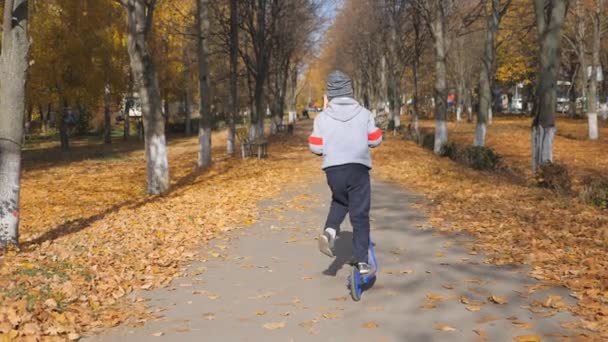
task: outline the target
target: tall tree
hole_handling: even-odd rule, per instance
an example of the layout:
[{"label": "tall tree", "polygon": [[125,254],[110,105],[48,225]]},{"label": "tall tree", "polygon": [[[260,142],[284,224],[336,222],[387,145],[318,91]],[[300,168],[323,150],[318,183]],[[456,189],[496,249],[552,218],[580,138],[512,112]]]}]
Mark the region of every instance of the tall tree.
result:
[{"label": "tall tree", "polygon": [[279,0],[252,0],[244,2],[242,6],[244,16],[243,25],[244,32],[247,32],[248,41],[241,45],[240,53],[246,65],[253,82],[253,87],[252,98],[253,106],[250,118],[251,128],[250,132],[251,138],[257,139],[264,136],[264,129],[265,109],[264,105],[265,93],[265,86],[268,75],[270,59],[270,54],[272,50],[271,42],[271,30],[274,26],[270,22],[274,17],[273,15],[280,2]]},{"label": "tall tree", "polygon": [[230,0],[230,45],[229,49],[230,59],[230,76],[229,99],[229,107],[228,128],[227,132],[228,136],[227,143],[227,153],[231,155],[235,153],[235,120],[238,113],[238,48],[239,40],[238,36],[239,28],[237,0]]},{"label": "tall tree", "polygon": [[21,163],[21,145],[23,133],[23,124],[25,108],[25,84],[28,65],[29,40],[28,33],[28,0],[5,0],[2,29],[2,49],[0,57],[0,80],[2,84],[0,88],[0,147],[0,247],[5,247],[10,244],[18,245],[20,179]]},{"label": "tall tree", "polygon": [[553,161],[553,143],[555,132],[556,91],[558,72],[560,61],[561,33],[568,7],[568,0],[534,0],[534,5],[540,50],[540,66],[536,91],[536,100],[534,108],[534,118],[531,131],[532,135],[532,168],[535,173],[539,165]]},{"label": "tall tree", "polygon": [[147,163],[148,194],[161,194],[167,192],[170,186],[169,171],[165,133],[165,122],[163,117],[161,99],[157,73],[153,58],[150,50],[151,30],[153,22],[156,0],[119,0],[126,10],[127,16],[128,48],[132,72],[141,102],[144,127],[145,151]]},{"label": "tall tree", "polygon": [[198,47],[199,82],[200,96],[200,108],[199,143],[200,147],[198,161],[198,167],[202,168],[210,166],[212,161],[211,152],[211,101],[209,81],[209,68],[208,64],[210,31],[209,14],[209,0],[197,0],[197,19]]},{"label": "tall tree", "polygon": [[599,69],[601,68],[600,55],[602,29],[602,18],[605,14],[603,11],[603,0],[595,0],[595,5],[591,13],[593,27],[592,44],[592,51],[591,76],[589,85],[588,104],[588,129],[589,139],[596,140],[599,138],[598,120],[598,79],[600,74]]},{"label": "tall tree", "polygon": [[486,26],[483,55],[481,59],[481,64],[482,68],[479,80],[479,105],[474,143],[475,146],[485,146],[486,131],[492,103],[492,90],[495,77],[496,43],[496,38],[501,20],[511,3],[511,0],[484,0],[484,8],[486,16]]},{"label": "tall tree", "polygon": [[417,0],[416,4],[419,8],[419,12],[427,25],[433,41],[435,50],[435,83],[434,87],[435,125],[435,131],[434,152],[438,154],[441,150],[443,145],[448,142],[447,117],[447,72],[446,63],[448,48],[448,38],[446,32],[448,28],[448,20],[454,8],[454,1],[450,0]]}]

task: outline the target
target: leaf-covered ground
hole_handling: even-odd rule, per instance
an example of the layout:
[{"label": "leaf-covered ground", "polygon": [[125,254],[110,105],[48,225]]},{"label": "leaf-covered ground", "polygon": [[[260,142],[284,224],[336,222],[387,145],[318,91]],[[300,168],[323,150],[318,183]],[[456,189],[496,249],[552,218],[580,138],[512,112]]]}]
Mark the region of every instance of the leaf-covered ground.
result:
[{"label": "leaf-covered ground", "polygon": [[[575,310],[582,318],[578,325],[608,337],[608,212],[584,204],[579,198],[558,196],[553,192],[535,186],[529,170],[530,140],[530,119],[498,119],[488,130],[488,145],[502,154],[509,172],[492,173],[475,171],[445,158],[438,157],[409,141],[390,139],[374,155],[377,175],[396,182],[407,188],[426,194],[431,201],[428,209],[433,223],[449,230],[467,231],[478,239],[473,248],[488,253],[490,261],[498,264],[523,263],[531,266],[531,276],[548,283],[563,285],[572,290],[579,303]],[[597,142],[585,141],[586,126],[584,121],[559,120],[555,149],[555,160],[567,166],[574,180],[575,189],[583,176],[602,174],[607,170],[608,129],[602,128],[602,138]],[[450,139],[464,144],[472,142],[474,124],[450,124]],[[424,122],[423,126],[432,126],[432,122]]]},{"label": "leaf-covered ground", "polygon": [[302,138],[280,138],[272,143],[270,149],[271,157],[265,161],[232,159],[224,156],[222,136],[213,137],[218,147],[215,152],[216,163],[210,170],[200,173],[194,171],[197,154],[196,139],[178,139],[169,146],[172,184],[172,192],[164,197],[152,197],[145,194],[145,160],[139,143],[123,144],[119,142],[110,147],[74,144],[73,152],[63,153],[55,149],[26,151],[21,200],[21,252],[11,251],[0,257],[0,336],[10,339],[16,337],[34,339],[39,336],[76,339],[85,332],[117,324],[129,317],[139,316],[144,320],[152,317],[138,301],[126,300],[127,295],[137,289],[150,289],[167,284],[178,274],[185,263],[198,258],[195,252],[205,242],[221,234],[223,230],[250,225],[256,218],[256,202],[281,192],[285,185],[306,180],[315,170],[314,164],[303,162],[313,157],[301,152],[305,149]]},{"label": "leaf-covered ground", "polygon": [[[308,153],[304,137],[309,132],[301,131],[301,136],[289,139],[281,138],[270,145],[270,159],[262,161],[229,159],[224,156],[221,136],[214,137],[216,164],[204,173],[194,172],[197,146],[195,138],[174,140],[169,147],[173,191],[165,197],[151,197],[144,194],[145,174],[144,157],[138,143],[117,143],[109,147],[76,144],[69,154],[50,149],[26,151],[22,193],[22,251],[0,255],[0,333],[7,337],[33,338],[39,336],[76,339],[83,333],[120,323],[129,318],[151,319],[155,316],[139,300],[126,299],[133,290],[150,289],[167,284],[180,273],[187,262],[206,258],[195,253],[201,244],[222,234],[223,230],[250,225],[257,218],[256,202],[272,197],[296,183],[318,176],[319,161]],[[444,229],[467,231],[478,239],[473,248],[488,253],[490,261],[498,264],[525,263],[532,267],[531,276],[548,283],[566,285],[580,301],[575,311],[583,318],[576,325],[608,335],[608,213],[584,204],[576,197],[563,197],[533,185],[529,171],[529,119],[500,119],[488,129],[488,144],[503,155],[510,172],[492,173],[474,171],[444,158],[440,158],[408,141],[390,138],[374,152],[376,175],[428,196],[431,223]],[[575,188],[584,175],[603,173],[608,165],[606,154],[608,130],[602,129],[602,139],[597,142],[584,141],[585,123],[581,121],[559,121],[555,152],[556,161],[566,164],[574,178]],[[461,142],[472,141],[472,124],[450,125],[450,137]]]}]

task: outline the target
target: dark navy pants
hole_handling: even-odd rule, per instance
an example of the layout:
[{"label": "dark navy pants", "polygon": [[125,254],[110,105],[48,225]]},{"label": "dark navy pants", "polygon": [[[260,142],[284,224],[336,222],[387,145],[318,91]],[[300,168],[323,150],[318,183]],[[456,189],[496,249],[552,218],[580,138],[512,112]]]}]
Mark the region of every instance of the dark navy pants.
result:
[{"label": "dark navy pants", "polygon": [[368,262],[368,250],[370,235],[370,227],[369,218],[371,195],[371,190],[369,172],[369,168],[361,164],[346,164],[325,169],[327,177],[328,184],[332,192],[332,201],[325,227],[334,228],[339,233],[341,224],[348,213],[353,227],[353,256],[356,262]]}]

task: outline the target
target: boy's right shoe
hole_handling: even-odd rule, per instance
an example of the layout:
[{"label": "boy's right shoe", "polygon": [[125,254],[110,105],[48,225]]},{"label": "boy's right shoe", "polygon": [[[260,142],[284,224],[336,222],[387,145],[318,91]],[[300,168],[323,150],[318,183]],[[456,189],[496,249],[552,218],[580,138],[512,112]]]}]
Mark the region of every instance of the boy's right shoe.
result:
[{"label": "boy's right shoe", "polygon": [[318,238],[318,246],[320,251],[324,254],[330,257],[334,257],[335,256],[333,251],[335,242],[335,234],[331,234],[327,228]]}]

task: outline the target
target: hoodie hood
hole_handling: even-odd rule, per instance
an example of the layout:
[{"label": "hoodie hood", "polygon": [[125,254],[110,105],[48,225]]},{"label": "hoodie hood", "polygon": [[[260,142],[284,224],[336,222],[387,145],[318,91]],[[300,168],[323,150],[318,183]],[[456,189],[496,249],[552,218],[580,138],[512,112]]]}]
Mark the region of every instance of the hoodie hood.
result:
[{"label": "hoodie hood", "polygon": [[330,101],[327,107],[324,111],[324,113],[333,119],[343,122],[349,121],[354,118],[358,115],[363,112],[364,109],[355,99],[347,97],[338,97],[340,98],[335,98]]}]

